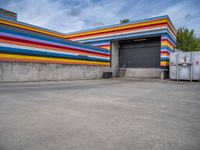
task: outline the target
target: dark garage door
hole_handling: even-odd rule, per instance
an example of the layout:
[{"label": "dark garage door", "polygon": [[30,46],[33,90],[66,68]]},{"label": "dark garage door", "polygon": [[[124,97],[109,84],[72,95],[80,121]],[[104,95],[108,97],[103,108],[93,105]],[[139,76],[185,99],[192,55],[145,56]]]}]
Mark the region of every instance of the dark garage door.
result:
[{"label": "dark garage door", "polygon": [[119,44],[119,65],[120,67],[135,68],[159,68],[160,66],[160,37],[159,37],[150,38],[134,40],[120,41]]}]

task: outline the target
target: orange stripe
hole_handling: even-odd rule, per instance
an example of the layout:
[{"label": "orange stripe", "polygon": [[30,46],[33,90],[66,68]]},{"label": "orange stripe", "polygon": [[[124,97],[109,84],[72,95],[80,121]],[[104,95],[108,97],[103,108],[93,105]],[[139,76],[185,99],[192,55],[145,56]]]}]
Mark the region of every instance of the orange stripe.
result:
[{"label": "orange stripe", "polygon": [[169,66],[169,63],[167,62],[160,62],[160,66],[164,67]]},{"label": "orange stripe", "polygon": [[109,62],[107,65],[100,64],[96,65],[98,64],[92,64],[77,62],[72,62],[74,63],[70,62],[66,62],[58,61],[42,60],[28,59],[22,59],[8,58],[0,58],[0,61],[13,62],[13,61],[18,62],[34,62],[43,63],[47,63],[62,64],[76,64],[80,65],[78,64],[83,65],[90,65],[105,66],[110,66]]},{"label": "orange stripe", "polygon": [[28,46],[32,47],[41,48],[52,50],[55,50],[63,52],[71,52],[76,54],[80,54],[94,56],[100,56],[105,58],[109,58],[109,56],[104,56],[96,54],[93,54],[85,52],[77,52],[72,50],[57,48],[51,47],[38,45],[26,43],[26,44],[24,43],[13,41],[8,40],[0,39],[0,42],[5,43],[13,44],[23,46]]},{"label": "orange stripe", "polygon": [[168,44],[172,47],[175,48],[175,46],[171,44],[171,41],[170,43],[167,39],[166,41],[161,41],[161,46],[163,44],[164,46],[166,42]]},{"label": "orange stripe", "polygon": [[84,35],[88,35],[94,33],[110,32],[111,31],[119,30],[128,28],[137,27],[143,26],[149,24],[161,23],[161,22],[165,23],[163,22],[167,22],[167,19],[154,19],[156,20],[145,21],[147,22],[142,22],[134,23],[126,25],[123,25],[119,26],[121,25],[114,27],[115,26],[111,27],[109,27],[105,28],[107,27],[100,29],[93,30],[82,32],[76,33],[69,35],[71,34],[64,36],[67,38],[79,36]]},{"label": "orange stripe", "polygon": [[154,24],[163,23],[167,23],[167,24],[171,30],[174,34],[176,37],[176,33],[175,30],[172,26],[168,19],[164,18],[166,19],[157,19],[144,22],[140,22],[126,25],[121,26],[113,27],[106,28],[106,27],[102,29],[96,29],[88,31],[71,34],[66,35],[65,38],[73,38],[81,36],[87,36],[87,35],[89,36],[91,34],[95,34],[115,31],[117,30],[121,30],[135,27],[139,27],[142,26],[140,27],[147,25],[151,25],[153,26]]},{"label": "orange stripe", "polygon": [[56,33],[52,31],[47,31],[47,28],[46,30],[44,29],[38,29],[40,28],[36,26],[34,27],[29,26],[31,25],[25,24],[21,24],[17,22],[13,22],[5,20],[0,19],[0,24],[4,24],[6,25],[15,27],[20,28],[22,29],[31,31],[40,33],[53,36],[55,37],[64,38],[64,35],[57,33]]},{"label": "orange stripe", "polygon": [[110,50],[110,46],[98,46],[98,47]]},{"label": "orange stripe", "polygon": [[172,23],[167,22],[168,25],[175,36],[176,38],[176,33],[177,35],[176,31],[171,24]]},{"label": "orange stripe", "polygon": [[[93,36],[102,35],[100,36],[107,35],[115,33],[115,34],[119,33],[117,34],[122,33],[125,31],[127,32],[131,31],[135,31],[145,29],[149,29],[147,28],[152,29],[149,27],[140,27],[142,28],[132,29],[128,29],[121,31],[114,31],[107,33],[97,33],[99,34],[84,36],[86,35],[82,36],[82,38],[77,37],[67,38],[69,40],[79,40],[83,38],[92,38]],[[157,27],[163,27],[163,25],[157,25],[153,26],[154,28]]]}]

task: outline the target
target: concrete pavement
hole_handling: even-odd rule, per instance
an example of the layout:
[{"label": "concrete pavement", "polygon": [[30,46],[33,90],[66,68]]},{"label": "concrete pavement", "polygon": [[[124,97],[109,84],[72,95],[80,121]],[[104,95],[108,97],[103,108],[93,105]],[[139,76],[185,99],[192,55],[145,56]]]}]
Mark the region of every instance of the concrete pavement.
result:
[{"label": "concrete pavement", "polygon": [[0,150],[95,150],[188,150],[200,150],[200,82],[195,83],[185,82],[177,84],[176,82],[141,81],[125,79],[108,79],[104,80],[87,80],[58,82],[0,83]]}]

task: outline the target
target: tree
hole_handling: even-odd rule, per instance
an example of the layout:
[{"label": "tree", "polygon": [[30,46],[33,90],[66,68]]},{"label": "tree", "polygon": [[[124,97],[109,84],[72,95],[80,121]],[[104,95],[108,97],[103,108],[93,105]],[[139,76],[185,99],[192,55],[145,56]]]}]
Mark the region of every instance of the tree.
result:
[{"label": "tree", "polygon": [[185,51],[200,51],[200,38],[197,38],[195,33],[193,29],[191,30],[188,29],[184,27],[182,27],[178,29],[177,32],[177,47],[176,45],[177,49],[179,49]]}]

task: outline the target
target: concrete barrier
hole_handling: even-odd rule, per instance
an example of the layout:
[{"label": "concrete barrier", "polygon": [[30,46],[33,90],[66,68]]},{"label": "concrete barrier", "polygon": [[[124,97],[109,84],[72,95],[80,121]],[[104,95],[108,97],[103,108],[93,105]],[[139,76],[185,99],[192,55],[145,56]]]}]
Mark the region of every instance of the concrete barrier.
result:
[{"label": "concrete barrier", "polygon": [[93,66],[73,65],[51,64],[35,63],[20,63],[4,62],[0,62],[0,82],[12,82],[33,81],[55,81],[70,80],[85,79],[89,79],[102,78],[102,76],[103,72],[110,71],[110,67],[97,66]]}]

